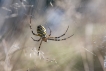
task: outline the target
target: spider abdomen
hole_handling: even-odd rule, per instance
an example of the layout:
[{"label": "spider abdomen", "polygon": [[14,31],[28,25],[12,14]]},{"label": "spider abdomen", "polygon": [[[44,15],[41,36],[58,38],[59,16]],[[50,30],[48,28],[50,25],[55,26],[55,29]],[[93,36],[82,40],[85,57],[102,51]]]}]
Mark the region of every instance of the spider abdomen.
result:
[{"label": "spider abdomen", "polygon": [[41,25],[40,24],[37,28],[37,32],[40,37],[46,37],[46,29]]}]

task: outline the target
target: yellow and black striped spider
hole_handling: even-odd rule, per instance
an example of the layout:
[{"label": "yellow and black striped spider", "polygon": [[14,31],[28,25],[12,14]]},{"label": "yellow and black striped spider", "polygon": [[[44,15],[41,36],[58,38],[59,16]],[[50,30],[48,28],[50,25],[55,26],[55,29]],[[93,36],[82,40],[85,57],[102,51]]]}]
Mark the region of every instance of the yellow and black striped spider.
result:
[{"label": "yellow and black striped spider", "polygon": [[65,35],[69,27],[68,25],[68,27],[64,34],[61,35],[57,37],[51,37],[51,33],[51,29],[48,27],[50,31],[50,34],[48,35],[47,36],[46,29],[45,30],[44,26],[40,25],[37,26],[37,34],[34,33],[31,26],[31,18],[30,21],[30,28],[32,32],[33,35],[38,36],[41,38],[37,40],[35,40],[35,39],[31,37],[33,40],[34,41],[38,41],[39,42],[41,40],[38,50],[38,54],[39,56],[39,52],[42,42],[43,41],[47,42],[47,40],[59,41],[68,39],[69,38],[73,36],[74,34],[66,38],[60,39],[59,38]]}]

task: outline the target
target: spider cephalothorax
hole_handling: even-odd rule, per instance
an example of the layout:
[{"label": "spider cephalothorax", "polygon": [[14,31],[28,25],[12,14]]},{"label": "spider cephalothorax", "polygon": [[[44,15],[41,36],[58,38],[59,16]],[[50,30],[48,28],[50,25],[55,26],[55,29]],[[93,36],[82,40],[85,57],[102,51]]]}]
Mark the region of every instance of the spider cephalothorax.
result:
[{"label": "spider cephalothorax", "polygon": [[47,36],[46,29],[45,30],[44,26],[40,25],[37,26],[37,34],[34,33],[31,26],[31,18],[30,21],[30,28],[32,32],[33,35],[38,36],[41,38],[39,40],[35,40],[35,39],[31,37],[34,41],[40,41],[41,40],[38,50],[38,55],[39,53],[39,52],[42,42],[43,41],[47,42],[47,40],[59,41],[68,39],[69,38],[73,36],[74,34],[66,38],[60,39],[59,38],[65,35],[69,27],[68,25],[68,27],[64,34],[61,35],[57,37],[51,37],[51,32],[50,28],[48,27],[50,31],[50,34],[48,35]]}]

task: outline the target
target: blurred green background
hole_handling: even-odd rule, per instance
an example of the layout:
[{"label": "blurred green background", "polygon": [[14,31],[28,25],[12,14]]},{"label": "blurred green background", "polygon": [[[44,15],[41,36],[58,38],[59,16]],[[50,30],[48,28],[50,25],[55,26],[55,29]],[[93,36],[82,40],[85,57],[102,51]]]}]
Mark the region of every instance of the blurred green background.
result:
[{"label": "blurred green background", "polygon": [[[106,1],[104,0],[0,0],[0,71],[106,71],[106,58],[105,60],[106,52],[106,19]],[[29,25],[30,21],[30,17],[32,17],[31,22],[32,27],[34,32],[37,33],[37,29],[36,31],[38,25],[43,25],[46,29],[48,34],[50,33],[49,26],[52,31],[51,37],[52,36],[59,36],[63,34],[66,30],[69,25],[69,28],[66,34],[63,38],[67,37],[73,34],[75,35],[66,40],[62,41],[55,41],[49,40],[47,43],[45,42],[42,43],[40,51],[40,56],[37,55],[37,52],[40,42],[33,41],[31,38],[32,37],[35,39],[39,39],[39,37],[32,34]]]}]

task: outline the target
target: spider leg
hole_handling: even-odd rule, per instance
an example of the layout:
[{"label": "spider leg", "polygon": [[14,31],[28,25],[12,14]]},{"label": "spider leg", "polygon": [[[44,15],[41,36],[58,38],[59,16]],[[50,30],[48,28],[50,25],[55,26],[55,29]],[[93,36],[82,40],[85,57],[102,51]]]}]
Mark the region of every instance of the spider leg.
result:
[{"label": "spider leg", "polygon": [[50,31],[49,37],[50,35],[51,37],[51,31],[50,27],[48,27]]},{"label": "spider leg", "polygon": [[33,40],[34,41],[40,41],[41,39],[41,38],[37,40],[35,40],[35,39],[31,37]]},{"label": "spider leg", "polygon": [[65,35],[68,30],[69,26],[68,27],[64,34],[61,35],[57,37],[49,37],[52,38],[59,38]]},{"label": "spider leg", "polygon": [[31,16],[30,18],[30,25],[29,23],[30,27],[30,28],[32,32],[32,34],[38,36],[38,35],[33,32],[31,24]]},{"label": "spider leg", "polygon": [[54,38],[50,38],[47,40],[59,41],[65,40],[73,36],[74,34],[66,38],[60,39],[56,38],[52,39]]},{"label": "spider leg", "polygon": [[41,41],[38,49],[38,54],[39,56],[39,51],[42,43],[42,39]]}]

